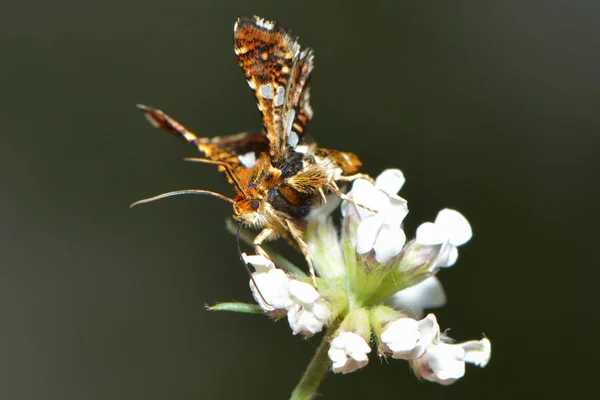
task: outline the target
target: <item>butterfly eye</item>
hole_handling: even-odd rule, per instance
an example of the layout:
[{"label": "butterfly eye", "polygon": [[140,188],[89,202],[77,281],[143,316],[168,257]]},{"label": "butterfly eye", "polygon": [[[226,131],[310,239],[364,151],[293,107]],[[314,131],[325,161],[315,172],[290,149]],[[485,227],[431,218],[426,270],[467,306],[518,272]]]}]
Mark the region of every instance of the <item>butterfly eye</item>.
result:
[{"label": "butterfly eye", "polygon": [[255,211],[259,209],[260,203],[258,199],[254,199],[250,202],[249,207],[250,209],[254,211]]}]

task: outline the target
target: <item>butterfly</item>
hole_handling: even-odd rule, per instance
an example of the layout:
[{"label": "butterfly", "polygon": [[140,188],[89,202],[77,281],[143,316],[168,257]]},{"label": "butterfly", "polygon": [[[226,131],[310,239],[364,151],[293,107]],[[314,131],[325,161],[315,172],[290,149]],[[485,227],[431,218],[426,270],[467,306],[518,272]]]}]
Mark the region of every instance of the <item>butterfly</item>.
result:
[{"label": "butterfly", "polygon": [[237,191],[234,198],[210,191],[193,189],[166,193],[134,203],[135,205],[178,194],[206,194],[216,196],[231,203],[233,207],[233,218],[245,226],[261,230],[252,242],[258,254],[267,256],[261,246],[263,242],[283,237],[306,258],[313,280],[315,276],[308,247],[303,238],[304,221],[315,204],[326,201],[326,195],[331,193],[344,197],[337,184],[367,176],[358,172],[361,162],[355,154],[331,149],[319,148],[305,130],[313,114],[310,104],[310,80],[314,62],[313,49],[302,49],[292,31],[277,22],[267,21],[257,16],[240,16],[234,26],[234,50],[239,64],[256,99],[263,126],[263,132],[245,132],[229,136],[206,138],[199,137],[162,111],[145,105],[137,105],[155,127],[163,129],[195,145],[204,157],[187,160],[217,165]]}]

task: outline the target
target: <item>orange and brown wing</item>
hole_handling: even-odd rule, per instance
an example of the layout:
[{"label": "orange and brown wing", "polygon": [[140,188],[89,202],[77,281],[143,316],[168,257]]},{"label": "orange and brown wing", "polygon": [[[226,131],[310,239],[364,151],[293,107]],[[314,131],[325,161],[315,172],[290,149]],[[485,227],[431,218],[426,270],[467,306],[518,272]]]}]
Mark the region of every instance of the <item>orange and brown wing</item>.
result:
[{"label": "orange and brown wing", "polygon": [[[305,141],[306,127],[312,117],[313,113],[310,103],[310,96],[309,89],[311,72],[314,66],[314,55],[312,49],[306,49],[300,53],[296,70],[297,76],[294,81],[293,94],[291,104],[293,112],[292,117],[293,118],[291,132],[287,135],[292,138],[287,141],[290,142],[297,138],[297,142],[302,143]],[[296,137],[293,136],[295,133]]]},{"label": "orange and brown wing", "polygon": [[332,160],[343,172],[343,176],[352,175],[358,173],[359,167],[363,164],[358,157],[353,153],[340,151],[333,149],[319,148],[315,150],[314,155],[319,158]]},{"label": "orange and brown wing", "polygon": [[[154,108],[143,105],[137,107],[144,111],[145,116],[152,125],[158,128],[163,129],[193,144],[209,159],[216,162],[226,163],[234,171],[238,168],[247,168],[251,167],[252,161],[259,158],[260,154],[266,152],[269,144],[267,138],[264,134],[246,132],[230,136],[207,138],[200,138],[162,111]],[[254,153],[253,157],[250,153]]]},{"label": "orange and brown wing", "polygon": [[275,163],[281,162],[290,147],[294,148],[300,140],[306,125],[312,114],[308,100],[308,83],[313,63],[313,53],[309,48],[301,52],[296,36],[288,29],[277,23],[266,21],[256,16],[242,16],[237,21],[234,28],[234,48],[239,64],[255,94],[266,134],[269,141],[269,153]]}]

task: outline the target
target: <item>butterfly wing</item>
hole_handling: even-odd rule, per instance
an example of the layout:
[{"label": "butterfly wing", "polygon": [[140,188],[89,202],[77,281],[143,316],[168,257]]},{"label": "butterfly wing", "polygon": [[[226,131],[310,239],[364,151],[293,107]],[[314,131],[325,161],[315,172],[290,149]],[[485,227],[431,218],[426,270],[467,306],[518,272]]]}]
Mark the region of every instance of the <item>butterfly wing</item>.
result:
[{"label": "butterfly wing", "polygon": [[255,95],[262,118],[265,131],[269,144],[269,153],[274,164],[278,164],[284,161],[289,148],[293,148],[301,141],[306,125],[312,116],[312,111],[309,104],[308,86],[313,64],[313,52],[309,48],[301,51],[297,36],[280,24],[263,20],[259,17],[242,16],[237,21],[234,28],[234,49],[241,67]]},{"label": "butterfly wing", "polygon": [[224,163],[228,165],[232,171],[236,171],[240,168],[251,168],[260,155],[268,150],[269,143],[266,136],[261,133],[255,133],[245,132],[234,135],[220,137],[206,138],[200,138],[186,128],[161,110],[143,105],[138,105],[152,125],[158,128],[163,129],[195,145],[206,158],[212,161]]}]

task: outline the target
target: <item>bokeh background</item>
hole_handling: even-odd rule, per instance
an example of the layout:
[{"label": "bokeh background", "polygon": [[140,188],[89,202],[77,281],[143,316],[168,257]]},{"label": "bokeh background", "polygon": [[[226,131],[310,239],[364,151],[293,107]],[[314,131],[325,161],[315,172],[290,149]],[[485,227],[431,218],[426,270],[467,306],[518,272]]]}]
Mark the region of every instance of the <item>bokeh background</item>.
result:
[{"label": "bokeh background", "polygon": [[551,398],[593,388],[589,377],[597,371],[598,279],[598,216],[600,68],[600,4],[596,1],[300,1],[142,1],[6,0],[0,3],[0,178],[0,399],[282,399],[288,396],[319,342],[292,337],[285,321],[274,323],[263,317],[205,312],[204,304],[231,300],[250,301],[247,278],[236,256],[234,238],[223,228],[231,206],[210,197],[178,197],[130,210],[127,206],[135,200],[173,189],[206,188],[229,194],[232,189],[212,167],[182,162],[183,157],[197,155],[194,148],[150,127],[133,105],[140,102],[162,108],[200,135],[226,134],[260,128],[258,111],[232,51],[232,26],[239,13],[258,14],[287,24],[317,53],[311,101],[316,114],[308,129],[321,145],[359,153],[366,173],[375,174],[387,167],[401,167],[408,180],[401,194],[409,200],[408,235],[446,206],[458,209],[470,219],[475,238],[461,250],[457,265],[440,273],[449,301],[436,315],[458,340],[478,339],[483,332],[493,341],[493,358],[486,369],[469,368],[465,378],[449,388],[416,381],[404,361],[372,359],[367,368],[346,376],[328,376],[322,387],[322,398],[504,398],[521,395]]}]

